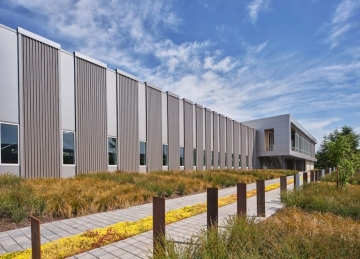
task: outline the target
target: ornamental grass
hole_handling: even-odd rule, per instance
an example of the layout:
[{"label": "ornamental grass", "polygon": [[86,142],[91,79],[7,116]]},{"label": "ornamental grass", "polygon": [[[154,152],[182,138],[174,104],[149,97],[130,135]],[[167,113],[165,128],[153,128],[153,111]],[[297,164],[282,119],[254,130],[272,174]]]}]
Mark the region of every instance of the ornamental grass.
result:
[{"label": "ornamental grass", "polygon": [[173,258],[192,259],[197,258],[208,259],[219,258],[223,259],[242,258],[251,258],[255,259],[266,258],[323,258],[330,259],[347,258],[351,259],[356,258],[360,258],[360,226],[359,222],[348,218],[344,218],[330,213],[306,212],[298,208],[293,207],[282,209],[273,216],[264,221],[260,222],[242,217],[230,217],[224,227],[207,232],[203,231],[189,241],[190,245],[179,244],[172,242],[166,242],[166,255],[156,257],[159,258]]},{"label": "ornamental grass", "polygon": [[143,174],[144,173],[106,172],[83,174],[72,178],[62,179],[24,179],[11,175],[0,175],[0,217],[10,219],[15,222],[19,222],[33,215],[39,218],[55,218],[60,219],[69,218],[134,206],[150,202],[152,196],[169,197],[176,197],[205,191],[207,187],[215,187],[222,188],[233,186],[238,182],[251,183],[258,179],[272,179],[284,175],[293,174],[297,171],[285,170],[211,170],[190,172],[184,171],[162,171]]},{"label": "ornamental grass", "polygon": [[[134,236],[152,229],[152,215],[133,222],[121,222],[102,228],[95,229],[70,237],[63,238],[41,245],[42,259],[61,259],[97,248],[115,242]],[[168,211],[165,216],[166,225],[206,212],[207,207],[205,202],[169,211]],[[31,249],[18,252],[10,253],[0,256],[0,259],[26,259],[31,258]],[[220,207],[236,202],[237,198],[236,195],[230,195],[219,199],[218,203]],[[279,182],[265,187],[265,192],[280,188]],[[256,195],[256,190],[247,192],[247,198],[251,197]],[[290,180],[288,184],[292,183],[294,181]]]}]

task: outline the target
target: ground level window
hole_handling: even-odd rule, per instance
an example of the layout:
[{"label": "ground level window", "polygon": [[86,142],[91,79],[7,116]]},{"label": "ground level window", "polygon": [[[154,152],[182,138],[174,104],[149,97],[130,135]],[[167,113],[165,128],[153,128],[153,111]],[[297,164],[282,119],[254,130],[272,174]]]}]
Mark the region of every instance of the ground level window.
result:
[{"label": "ground level window", "polygon": [[117,142],[116,138],[112,137],[108,137],[108,149],[109,165],[117,165]]},{"label": "ground level window", "polygon": [[197,160],[196,162],[196,149],[197,148],[193,149],[193,160],[194,164],[192,165],[196,166],[197,162],[196,164]]},{"label": "ground level window", "polygon": [[64,130],[63,135],[63,164],[68,164],[72,165],[75,164],[75,153],[74,155],[75,147],[75,133],[73,132],[65,132]]},{"label": "ground level window", "polygon": [[168,145],[164,144],[163,145],[163,166],[168,166]]},{"label": "ground level window", "polygon": [[248,165],[249,161],[248,156],[246,156],[246,167],[248,167]]},{"label": "ground level window", "polygon": [[220,167],[220,162],[221,160],[220,156],[220,152],[218,152],[218,167]]},{"label": "ground level window", "polygon": [[234,154],[232,154],[232,167],[234,167]]},{"label": "ground level window", "polygon": [[227,153],[225,153],[225,167],[227,167]]},{"label": "ground level window", "polygon": [[204,160],[203,158],[204,161],[204,167],[206,164],[206,150],[204,150],[203,155]]},{"label": "ground level window", "polygon": [[140,142],[140,165],[144,165],[142,166],[146,165],[146,142]]},{"label": "ground level window", "polygon": [[239,167],[241,167],[241,156],[240,154],[238,159]]},{"label": "ground level window", "polygon": [[0,124],[0,134],[1,152],[0,163],[3,164],[18,164],[18,127],[17,125],[7,124]]},{"label": "ground level window", "polygon": [[214,166],[214,151],[212,151],[211,156],[211,166]]},{"label": "ground level window", "polygon": [[184,147],[180,147],[180,166],[184,166]]}]

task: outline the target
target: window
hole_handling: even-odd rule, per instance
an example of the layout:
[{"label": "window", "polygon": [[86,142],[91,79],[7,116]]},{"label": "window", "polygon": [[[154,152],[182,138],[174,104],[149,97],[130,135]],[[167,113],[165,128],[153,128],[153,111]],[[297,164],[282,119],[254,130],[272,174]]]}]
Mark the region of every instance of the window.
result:
[{"label": "window", "polygon": [[248,161],[249,163],[248,159],[249,160],[247,155],[246,158],[246,167],[248,167]]},{"label": "window", "polygon": [[75,140],[75,133],[73,132],[67,132],[63,131],[63,164],[67,164],[74,165],[75,163],[75,156],[74,152]]},{"label": "window", "polygon": [[146,164],[146,142],[140,142],[140,165],[141,165],[145,166]]},{"label": "window", "polygon": [[193,152],[193,157],[194,165],[195,167],[197,163],[196,162],[196,149],[194,149]]},{"label": "window", "polygon": [[232,167],[234,167],[234,154],[232,154]]},{"label": "window", "polygon": [[241,156],[240,154],[238,159],[239,167],[241,167]]},{"label": "window", "polygon": [[220,152],[218,152],[218,167],[220,167]]},{"label": "window", "polygon": [[109,165],[117,165],[117,142],[116,138],[112,137],[108,137],[108,151],[109,161]]},{"label": "window", "polygon": [[184,147],[180,147],[180,166],[184,166]]},{"label": "window", "polygon": [[211,166],[214,166],[214,151],[212,151],[211,156]]},{"label": "window", "polygon": [[5,164],[18,164],[18,127],[17,125],[7,124],[0,124],[0,132],[1,150],[1,154],[0,163]]},{"label": "window", "polygon": [[163,166],[168,166],[168,145],[164,144],[163,145]]},{"label": "window", "polygon": [[227,153],[225,153],[225,167],[227,167]]},{"label": "window", "polygon": [[203,158],[204,162],[204,167],[206,164],[206,150],[204,150],[203,154],[204,160]]}]

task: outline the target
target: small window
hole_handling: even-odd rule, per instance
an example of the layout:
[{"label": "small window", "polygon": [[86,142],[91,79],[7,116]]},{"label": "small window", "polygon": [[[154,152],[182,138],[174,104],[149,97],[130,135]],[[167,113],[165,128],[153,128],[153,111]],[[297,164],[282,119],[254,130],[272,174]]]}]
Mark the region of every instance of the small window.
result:
[{"label": "small window", "polygon": [[75,143],[75,133],[73,132],[65,132],[64,130],[63,135],[63,164],[75,165],[73,164],[75,164],[75,153],[74,155],[75,147],[74,149]]},{"label": "small window", "polygon": [[168,145],[164,144],[163,145],[163,166],[168,166]]},{"label": "small window", "polygon": [[109,165],[117,165],[117,142],[116,138],[112,137],[108,137],[108,151],[109,161]]},{"label": "small window", "polygon": [[234,154],[232,154],[232,167],[234,167]]},{"label": "small window", "polygon": [[248,159],[249,160],[247,155],[246,158],[246,167],[248,167],[248,161],[249,163]]},{"label": "small window", "polygon": [[241,156],[240,154],[238,159],[239,167],[241,167]]},{"label": "small window", "polygon": [[211,156],[211,166],[214,166],[214,151],[212,151]]},{"label": "small window", "polygon": [[204,167],[206,164],[206,150],[204,150],[203,155],[204,160],[203,158],[204,161]]},{"label": "small window", "polygon": [[184,166],[184,147],[180,147],[180,166]]},{"label": "small window", "polygon": [[140,142],[140,165],[145,166],[146,164],[146,142]]},{"label": "small window", "polygon": [[5,124],[0,124],[0,132],[1,150],[1,154],[0,163],[5,164],[18,164],[18,127],[17,125]]},{"label": "small window", "polygon": [[196,149],[193,149],[193,159],[194,165],[195,167],[197,163],[195,162],[197,162],[196,159]]},{"label": "small window", "polygon": [[227,167],[227,153],[225,153],[225,167]]},{"label": "small window", "polygon": [[218,166],[219,168],[221,163],[220,162],[221,159],[220,158],[220,152],[218,152]]}]

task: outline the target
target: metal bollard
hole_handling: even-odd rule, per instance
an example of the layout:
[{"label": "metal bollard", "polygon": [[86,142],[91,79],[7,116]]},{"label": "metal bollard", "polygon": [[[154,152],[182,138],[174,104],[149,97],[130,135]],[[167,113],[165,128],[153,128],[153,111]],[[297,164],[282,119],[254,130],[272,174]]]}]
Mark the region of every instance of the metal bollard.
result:
[{"label": "metal bollard", "polygon": [[308,173],[307,172],[303,172],[303,184],[307,184],[308,182]]},{"label": "metal bollard", "polygon": [[216,228],[218,224],[218,189],[216,188],[207,188],[207,227],[208,229],[215,226]]},{"label": "metal bollard", "polygon": [[40,259],[41,257],[41,246],[40,227],[40,222],[37,218],[33,217],[31,217],[31,234],[32,252],[32,259]]},{"label": "metal bollard", "polygon": [[321,169],[321,178],[324,178],[325,176],[325,170],[323,169]]},{"label": "metal bollard", "polygon": [[295,185],[296,186],[294,186],[296,190],[299,190],[300,188],[300,173],[299,173],[295,175],[295,180],[296,178]]},{"label": "metal bollard", "polygon": [[247,211],[247,201],[246,192],[247,186],[246,188],[246,183],[237,183],[237,212],[238,216],[245,215],[246,215]]},{"label": "metal bollard", "polygon": [[165,248],[164,240],[165,234],[165,198],[159,197],[153,197],[153,251],[155,256],[159,255]]},{"label": "metal bollard", "polygon": [[257,216],[260,217],[265,217],[265,181],[263,180],[256,180],[257,201]]}]

